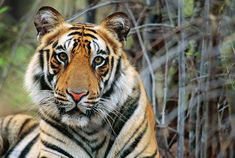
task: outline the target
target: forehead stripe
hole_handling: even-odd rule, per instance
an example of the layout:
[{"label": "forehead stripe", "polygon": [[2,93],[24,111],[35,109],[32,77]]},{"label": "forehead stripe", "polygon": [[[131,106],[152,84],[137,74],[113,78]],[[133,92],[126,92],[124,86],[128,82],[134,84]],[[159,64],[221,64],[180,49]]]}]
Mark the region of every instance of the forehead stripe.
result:
[{"label": "forehead stripe", "polygon": [[87,29],[84,29],[92,32],[95,33],[98,33],[94,30],[85,28]]},{"label": "forehead stripe", "polygon": [[82,33],[77,31],[71,33],[67,36],[78,35],[82,36]]},{"label": "forehead stripe", "polygon": [[98,38],[94,36],[95,35],[85,33],[84,36],[88,36],[93,38],[96,39]]},{"label": "forehead stripe", "polygon": [[92,38],[96,39],[98,38],[93,35],[89,33],[86,33],[82,34],[82,32],[81,32],[76,31],[71,33],[67,36],[77,35],[84,36],[88,36]]},{"label": "forehead stripe", "polygon": [[[69,28],[69,30],[83,30],[83,28],[81,27],[73,27]],[[90,31],[94,33],[98,33],[94,30],[89,28],[85,28],[85,31]]]}]

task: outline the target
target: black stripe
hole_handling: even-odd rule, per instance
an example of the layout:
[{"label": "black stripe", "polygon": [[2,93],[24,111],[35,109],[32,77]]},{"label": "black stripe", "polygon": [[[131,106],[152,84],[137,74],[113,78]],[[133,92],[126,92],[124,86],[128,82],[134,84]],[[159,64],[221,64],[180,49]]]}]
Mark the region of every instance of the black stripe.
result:
[{"label": "black stripe", "polygon": [[81,135],[76,131],[73,129],[71,130],[78,136],[79,136],[82,141],[82,142],[87,143],[85,144],[91,148],[91,145],[89,144],[94,143],[98,140],[96,139],[94,139],[90,140],[85,137]]},{"label": "black stripe", "polygon": [[47,86],[49,85],[45,82],[44,76],[42,76],[40,80],[40,86],[41,88],[39,89],[44,90],[53,90],[49,87],[51,86]]},{"label": "black stripe", "polygon": [[96,34],[97,32],[96,31],[92,29],[87,28],[84,30],[87,30],[92,32]]},{"label": "black stripe", "polygon": [[46,61],[49,62],[50,54],[49,55],[50,51],[49,49],[46,49],[44,50],[46,54]]},{"label": "black stripe", "polygon": [[[111,85],[110,89],[105,92],[102,96],[104,98],[109,98],[110,96],[113,92],[116,81],[117,82],[121,75],[120,68],[121,70],[121,58],[119,58],[118,61],[116,68],[114,79],[113,83]],[[106,80],[104,84],[106,86],[109,80],[110,78],[107,80],[107,83],[106,82]],[[111,63],[112,65],[112,61],[111,59]],[[110,76],[111,78],[111,75]]]},{"label": "black stripe", "polygon": [[74,27],[70,27],[69,30],[78,30],[83,29],[81,27],[77,27],[73,26]]},{"label": "black stripe", "polygon": [[43,54],[44,56],[43,50],[40,50],[39,53],[39,60],[40,66],[43,72],[44,67],[44,63]]},{"label": "black stripe", "polygon": [[74,50],[76,46],[77,46],[80,41],[76,40],[74,40],[72,51],[73,54],[75,51],[76,50]]},{"label": "black stripe", "polygon": [[9,134],[9,126],[11,123],[14,117],[15,116],[11,116],[11,119],[10,117],[5,127],[5,131],[4,132],[6,133],[4,133],[7,137]]},{"label": "black stripe", "polygon": [[35,77],[33,77],[35,82],[39,82],[40,88],[40,90],[51,90],[51,89],[45,81],[43,72],[42,74],[37,74],[33,76]]},{"label": "black stripe", "polygon": [[[85,151],[89,156],[89,157],[93,157],[91,155],[80,141],[79,141],[70,133],[69,132],[66,128],[68,126],[63,126],[53,121],[54,122],[47,120],[49,119],[45,119],[42,117],[43,120],[50,125],[56,129],[63,134],[65,134],[63,135],[69,138],[69,139],[73,141]],[[59,122],[58,119],[57,122]]]},{"label": "black stripe", "polygon": [[[96,101],[85,101],[84,103],[92,104],[96,104],[98,102]],[[90,99],[90,98],[89,97],[89,99]]]},{"label": "black stripe", "polygon": [[11,154],[14,150],[16,146],[17,148],[18,145],[24,137],[31,133],[38,125],[39,124],[36,124],[34,125],[20,136],[18,140],[14,146],[14,147],[13,147],[6,153],[5,158],[6,158],[11,155]]},{"label": "black stripe", "polygon": [[[51,63],[51,68],[54,69],[58,69],[59,67],[59,66],[53,63]],[[56,60],[57,60],[57,59],[56,58]]]},{"label": "black stripe", "polygon": [[54,42],[52,46],[52,48],[55,48],[58,44],[58,40]]},{"label": "black stripe", "polygon": [[86,46],[88,50],[88,55],[92,54],[91,53],[91,45],[90,47],[91,43],[91,42],[87,40],[85,40]]},{"label": "black stripe", "polygon": [[42,70],[42,73],[40,74],[33,75],[35,76],[33,77],[35,82],[39,81],[40,86],[40,90],[51,90],[51,89],[45,81],[44,76],[43,70],[44,68],[44,61],[43,56],[45,52],[46,54],[47,59],[45,60],[49,60],[49,50],[47,49],[45,50],[41,50],[39,51],[40,55],[39,53],[39,58],[40,66]]},{"label": "black stripe", "polygon": [[59,100],[57,101],[61,101],[68,102],[68,100],[67,99],[61,98],[61,95],[60,97],[58,96],[55,98]]},{"label": "black stripe", "polygon": [[128,148],[124,150],[120,156],[120,158],[124,158],[132,152],[138,144],[146,132],[147,130],[148,125],[147,127],[148,124],[146,122],[144,130],[139,134],[137,138],[136,137],[133,143],[132,141],[132,143]]},{"label": "black stripe", "polygon": [[22,139],[30,133],[36,128],[38,127],[38,123],[35,124],[30,127],[30,128],[25,131],[23,131],[25,132],[21,134],[19,138],[21,140]]},{"label": "black stripe", "polygon": [[39,112],[41,119],[43,120],[50,125],[51,125],[50,122],[55,123],[53,124],[57,124],[62,121],[57,117],[53,115],[44,114],[43,111],[41,112]]},{"label": "black stripe", "polygon": [[64,144],[65,144],[65,142],[58,138],[57,138],[49,133],[42,129],[40,129],[41,132],[49,137],[50,137]]},{"label": "black stripe", "polygon": [[76,35],[80,35],[81,37],[82,33],[80,32],[77,31],[73,32],[67,35],[69,36]]},{"label": "black stripe", "polygon": [[106,52],[109,56],[110,54],[110,50],[108,46],[106,46],[106,50],[107,50]]},{"label": "black stripe", "polygon": [[76,31],[71,33],[67,36],[77,35],[82,36],[88,36],[94,39],[96,39],[98,38],[93,35],[89,33],[86,33],[82,34],[82,32],[81,32]]},{"label": "black stripe", "polygon": [[[113,120],[113,124],[112,129],[113,127],[112,134],[113,139],[110,139],[105,154],[104,158],[105,156],[106,158],[116,138],[119,134],[121,130],[127,121],[132,115],[135,111],[138,106],[139,98],[139,94],[140,96],[139,92],[138,94],[135,98],[129,97],[128,97],[127,101],[123,104],[120,111],[118,112],[122,114],[122,115],[118,117],[115,118],[117,119],[110,119]],[[116,115],[111,113],[110,116],[114,116]]]},{"label": "black stripe", "polygon": [[50,84],[53,79],[54,75],[55,74],[52,74],[48,73],[47,78],[47,79]]},{"label": "black stripe", "polygon": [[60,45],[56,47],[56,49],[60,49],[65,50],[65,48],[61,45]]},{"label": "black stripe", "polygon": [[111,62],[111,68],[110,66],[111,70],[110,75],[108,79],[104,82],[104,87],[106,87],[110,79],[113,69],[114,61],[114,57],[112,55]]},{"label": "black stripe", "polygon": [[[71,27],[70,30],[82,30],[84,28],[80,27]],[[90,31],[96,34],[97,32],[94,30],[89,28],[85,28],[85,31]]]},{"label": "black stripe", "polygon": [[99,129],[97,127],[96,129],[92,129],[92,131],[84,130],[81,131],[89,136],[91,136],[99,132]]},{"label": "black stripe", "polygon": [[[59,157],[61,157],[61,154],[59,153],[53,152],[49,150],[43,149],[40,150],[43,151],[44,151],[53,155],[55,155]],[[42,157],[39,153],[38,158],[47,158],[49,157],[43,156]]]},{"label": "black stripe", "polygon": [[103,50],[100,50],[96,53],[99,54],[108,55],[108,53],[107,52]]},{"label": "black stripe", "polygon": [[149,145],[149,143],[145,145],[145,147],[133,158],[138,158],[139,156],[140,155],[146,150]]},{"label": "black stripe", "polygon": [[3,134],[0,136],[1,138],[2,136],[2,142],[3,140],[2,145],[3,145],[2,148],[3,146],[2,153],[0,154],[4,155],[5,153],[9,148],[9,143],[7,137],[4,136],[6,135],[2,135],[4,134],[3,131],[4,127],[3,129],[3,124],[5,119],[2,119],[1,121],[0,130],[1,130],[0,134]]},{"label": "black stripe", "polygon": [[137,132],[141,131],[140,130],[143,125],[146,125],[146,110],[144,116],[144,117],[140,124],[139,124],[138,128],[136,128],[132,135],[130,137],[126,142],[122,148],[116,155],[117,155],[121,152],[123,151],[123,150],[131,140],[137,133]]},{"label": "black stripe", "polygon": [[[10,145],[7,139],[8,138],[2,137],[2,141],[4,141],[2,143],[3,147],[2,145],[3,149],[2,147],[2,153],[1,154],[4,155],[5,153],[6,151],[7,153],[8,148],[9,150]],[[1,156],[2,155],[0,155],[0,156]]]},{"label": "black stripe", "polygon": [[138,106],[139,98],[139,93],[138,96],[136,98],[132,98],[129,96],[127,100],[124,104],[125,105],[122,105],[120,112],[122,115],[118,117],[116,117],[116,120],[114,121],[113,128],[114,132],[115,130],[116,135],[118,135],[122,128],[125,124],[127,120],[131,117],[135,110]]},{"label": "black stripe", "polygon": [[34,144],[34,142],[35,144],[39,136],[39,133],[36,137],[35,135],[35,138],[32,139],[22,151],[20,155],[19,154],[19,158],[25,158],[26,154],[27,155]]},{"label": "black stripe", "polygon": [[[80,27],[72,26],[74,27],[70,27],[69,30],[82,30],[83,28],[84,27]],[[95,30],[89,28],[85,28],[85,30],[92,31],[90,32],[97,33]]]},{"label": "black stripe", "polygon": [[58,152],[59,153],[60,153],[70,158],[73,158],[73,156],[66,151],[55,145],[43,140],[41,140],[42,144],[46,146],[46,147]]},{"label": "black stripe", "polygon": [[107,137],[105,135],[105,139],[104,137],[103,141],[100,141],[102,142],[98,144],[94,147],[92,147],[92,152],[96,151],[97,152],[102,146],[103,148],[104,143],[105,144]]},{"label": "black stripe", "polygon": [[85,33],[84,36],[88,36],[94,39],[96,39],[98,38],[93,35],[88,33]]},{"label": "black stripe", "polygon": [[[46,56],[47,66],[49,70],[49,62],[50,54],[48,53],[50,53],[49,49],[44,50],[46,51]],[[48,72],[49,74],[46,76],[44,77],[47,77],[48,82],[50,83],[53,78],[53,75]],[[42,84],[44,87],[45,88],[47,88],[47,90],[51,90],[50,86],[45,82],[46,85]]]},{"label": "black stripe", "polygon": [[31,121],[31,118],[26,118],[28,119],[25,119],[23,123],[22,123],[18,133],[18,135],[21,135],[21,133],[23,129],[27,124],[28,123]]}]

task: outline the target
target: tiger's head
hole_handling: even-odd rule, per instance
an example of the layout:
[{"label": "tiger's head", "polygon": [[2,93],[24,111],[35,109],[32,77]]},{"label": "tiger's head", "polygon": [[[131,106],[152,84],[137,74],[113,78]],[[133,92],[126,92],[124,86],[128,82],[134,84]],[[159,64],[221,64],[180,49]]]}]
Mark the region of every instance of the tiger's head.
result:
[{"label": "tiger's head", "polygon": [[136,81],[136,71],[130,65],[123,50],[123,43],[130,29],[130,23],[126,14],[119,12],[113,14],[107,17],[98,25],[83,23],[76,23],[72,24],[66,22],[58,11],[50,7],[43,7],[37,12],[34,23],[38,33],[38,37],[39,45],[28,67],[25,79],[26,88],[30,91],[34,102],[39,105],[39,110],[42,115],[59,118],[60,120],[68,125],[82,127],[88,125],[90,121],[97,122],[114,110],[131,94]]}]

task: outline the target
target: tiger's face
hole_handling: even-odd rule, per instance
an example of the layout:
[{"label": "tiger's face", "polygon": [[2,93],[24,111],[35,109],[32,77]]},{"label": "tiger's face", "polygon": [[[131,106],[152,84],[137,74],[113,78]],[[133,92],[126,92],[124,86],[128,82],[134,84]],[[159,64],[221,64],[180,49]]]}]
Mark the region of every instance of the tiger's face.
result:
[{"label": "tiger's face", "polygon": [[[42,115],[59,118],[63,122],[68,125],[82,127],[88,125],[91,120],[98,122],[107,114],[116,108],[118,102],[121,102],[121,99],[114,101],[109,101],[113,98],[124,95],[122,98],[126,98],[125,93],[128,84],[133,84],[132,81],[125,77],[124,73],[125,65],[124,59],[126,58],[122,49],[123,42],[129,30],[129,22],[125,13],[114,13],[103,20],[100,25],[86,24],[76,23],[78,24],[70,24],[66,23],[58,12],[52,8],[48,7],[43,7],[38,12],[35,19],[35,25],[37,29],[40,43],[34,56],[29,65],[26,75],[26,86],[31,93],[33,99],[39,106],[39,110]],[[115,89],[115,87],[123,90],[122,94]],[[117,86],[116,82],[122,82]]]},{"label": "tiger's face", "polygon": [[[97,35],[92,34],[94,30],[92,29],[89,30],[86,26],[82,25],[80,30],[79,27],[73,26],[72,29],[72,31],[69,31],[52,44],[55,48],[51,48],[54,53],[51,57],[51,61],[49,67],[51,72],[55,72],[57,74],[54,79],[50,81],[51,86],[54,90],[54,97],[58,103],[64,106],[64,112],[69,111],[71,109],[75,109],[77,113],[85,114],[87,110],[85,109],[90,109],[98,103],[104,89],[105,82],[111,75],[110,71],[112,66],[110,62],[119,57],[111,50],[109,45],[105,44],[104,40],[96,34]],[[80,35],[85,33],[85,36]],[[73,27],[75,27],[74,31]]]}]

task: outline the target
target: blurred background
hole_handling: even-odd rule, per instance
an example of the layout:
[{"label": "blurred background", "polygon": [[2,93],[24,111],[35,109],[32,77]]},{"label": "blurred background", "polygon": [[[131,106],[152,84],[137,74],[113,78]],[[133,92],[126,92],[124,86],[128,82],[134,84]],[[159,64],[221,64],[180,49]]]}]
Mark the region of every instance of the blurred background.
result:
[{"label": "blurred background", "polygon": [[37,46],[36,33],[33,22],[35,13],[42,6],[49,5],[56,9],[70,22],[83,22],[98,23],[106,16],[116,11],[122,11],[129,15],[132,26],[127,40],[125,49],[131,62],[141,74],[146,89],[154,108],[157,125],[157,136],[163,157],[226,157],[235,158],[235,48],[235,0],[229,0],[118,0],[114,1],[102,0],[0,0],[0,117],[21,112],[36,112],[36,106],[32,104],[30,98],[24,88],[24,76],[27,65]]}]

